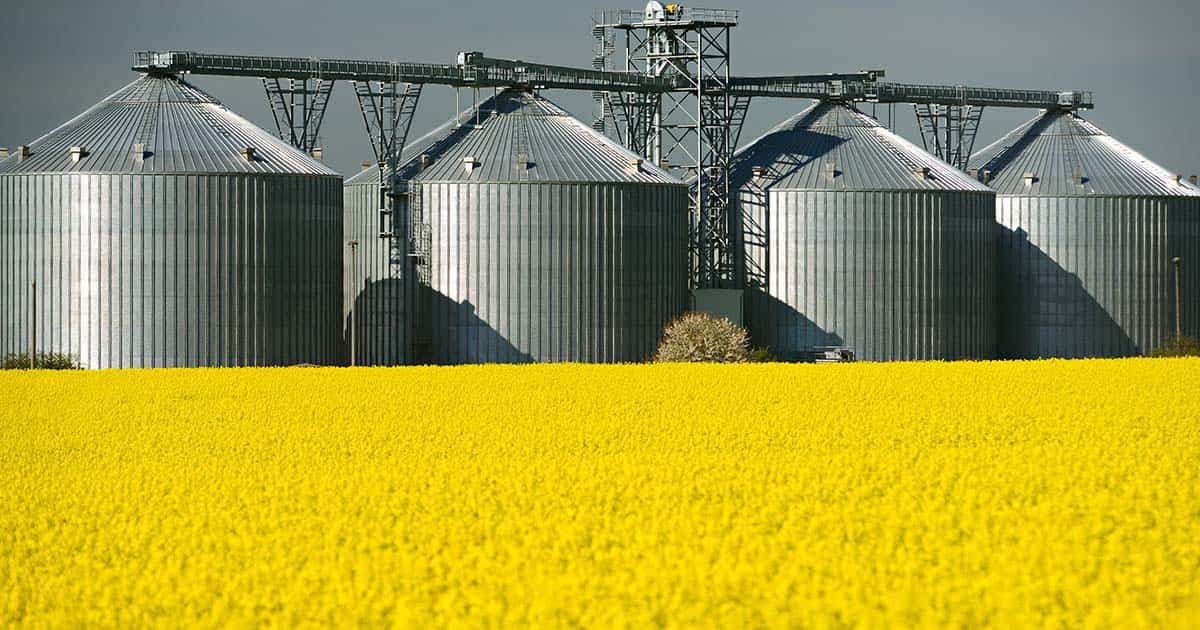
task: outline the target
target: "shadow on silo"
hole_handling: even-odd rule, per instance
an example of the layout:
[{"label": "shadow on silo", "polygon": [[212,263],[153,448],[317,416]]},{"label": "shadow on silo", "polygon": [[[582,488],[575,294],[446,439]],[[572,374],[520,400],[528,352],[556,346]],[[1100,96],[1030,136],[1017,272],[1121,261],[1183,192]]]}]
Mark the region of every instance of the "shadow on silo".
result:
[{"label": "shadow on silo", "polygon": [[[744,149],[736,155],[730,177],[731,188],[737,190],[755,182],[755,188],[767,189],[779,182],[786,180],[818,160],[831,153],[848,140],[838,136],[806,129],[789,128],[770,133]],[[824,112],[816,111],[795,125],[810,124]],[[754,171],[755,166],[764,168],[761,178],[756,182]]]},{"label": "shadow on silo", "polygon": [[1062,267],[1044,251],[1029,241],[1027,232],[1019,228],[1014,231],[1000,225],[1000,269],[998,285],[999,318],[998,356],[1010,359],[1109,357],[1141,355],[1134,341],[1088,291],[1079,277]]},{"label": "shadow on silo", "polygon": [[753,347],[767,347],[777,361],[792,362],[812,361],[814,357],[815,349],[821,347],[840,347],[845,345],[845,340],[839,335],[822,328],[792,306],[761,290],[747,289],[746,294],[746,322]]},{"label": "shadow on silo", "polygon": [[1032,143],[1041,137],[1046,130],[1064,116],[1072,115],[1065,112],[1051,112],[1041,116],[1023,132],[1016,142],[999,153],[989,162],[980,168],[995,173],[1000,173],[1005,169],[1019,156],[1024,155]]},{"label": "shadow on silo", "polygon": [[[790,305],[767,293],[764,288],[770,285],[771,242],[784,240],[771,238],[770,190],[830,154],[847,141],[842,137],[806,128],[828,113],[826,108],[817,107],[785,128],[770,132],[737,154],[731,177],[731,187],[737,191],[737,205],[730,217],[735,276],[739,286],[745,286],[745,322],[753,347],[767,347],[777,360],[792,362],[813,360],[815,347],[844,346],[845,340],[838,334],[825,330]],[[810,186],[814,182],[798,181],[797,186]],[[755,167],[762,167],[760,177],[754,177]]]},{"label": "shadow on silo", "polygon": [[[367,280],[363,289],[355,297],[354,311],[355,321],[357,366],[384,366],[405,365],[413,362],[410,327],[407,314],[412,311],[413,291],[409,283],[399,279]],[[347,313],[343,323],[343,364],[349,365],[350,333],[350,319]]]},{"label": "shadow on silo", "polygon": [[533,363],[534,359],[514,346],[506,337],[478,315],[476,307],[469,301],[458,302],[436,291],[428,290],[424,294],[429,297],[430,362],[443,365],[495,363]]}]

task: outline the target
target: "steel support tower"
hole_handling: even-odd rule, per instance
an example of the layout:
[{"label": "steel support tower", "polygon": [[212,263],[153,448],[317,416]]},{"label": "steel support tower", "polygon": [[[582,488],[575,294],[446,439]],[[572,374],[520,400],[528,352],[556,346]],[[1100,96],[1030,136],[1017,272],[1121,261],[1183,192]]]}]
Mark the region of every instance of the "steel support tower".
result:
[{"label": "steel support tower", "polygon": [[273,116],[280,139],[310,154],[315,154],[320,129],[335,82],[318,77],[314,78],[284,79],[277,77],[261,77],[268,104]]},{"label": "steel support tower", "polygon": [[623,70],[669,81],[672,89],[656,94],[611,93],[597,100],[602,110],[595,125],[603,130],[606,116],[612,116],[615,134],[627,147],[690,183],[692,272],[693,289],[732,288],[734,280],[729,231],[731,193],[729,175],[735,145],[749,100],[731,96],[730,32],[738,23],[737,11],[717,9],[695,9],[650,2],[643,11],[611,10],[596,12],[593,28],[597,51],[592,65],[602,70],[612,69],[617,33],[624,34]]},{"label": "steel support tower", "polygon": [[918,121],[924,149],[959,169],[965,171],[973,150],[983,110],[983,106],[962,105],[914,104],[914,110]]}]

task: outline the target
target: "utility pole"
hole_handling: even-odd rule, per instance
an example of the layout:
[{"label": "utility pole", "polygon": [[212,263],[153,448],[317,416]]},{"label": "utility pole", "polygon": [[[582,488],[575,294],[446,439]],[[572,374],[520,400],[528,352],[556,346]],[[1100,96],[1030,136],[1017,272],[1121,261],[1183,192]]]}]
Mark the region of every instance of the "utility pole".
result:
[{"label": "utility pole", "polygon": [[1176,331],[1176,344],[1183,338],[1182,326],[1182,312],[1181,289],[1181,257],[1173,257],[1172,262],[1174,266],[1175,274],[1175,309]]},{"label": "utility pole", "polygon": [[37,322],[36,281],[31,283],[31,291],[30,336],[29,359],[30,369],[36,369]]},{"label": "utility pole", "polygon": [[356,313],[357,279],[358,275],[357,270],[357,255],[358,241],[352,240],[348,242],[351,252],[351,263],[350,322],[350,367],[356,366]]}]

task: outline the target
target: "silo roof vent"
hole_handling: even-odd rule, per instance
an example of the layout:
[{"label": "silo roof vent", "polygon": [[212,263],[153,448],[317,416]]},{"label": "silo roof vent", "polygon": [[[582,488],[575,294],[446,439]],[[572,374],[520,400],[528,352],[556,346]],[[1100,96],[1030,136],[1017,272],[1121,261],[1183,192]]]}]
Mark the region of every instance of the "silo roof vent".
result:
[{"label": "silo roof vent", "polygon": [[240,153],[244,160],[248,162],[254,162],[258,160],[257,155],[257,151],[256,147],[244,147]]},{"label": "silo roof vent", "polygon": [[917,168],[913,171],[915,177],[920,180],[928,180],[932,179],[932,169],[926,165],[921,167]]},{"label": "silo roof vent", "polygon": [[642,171],[643,159],[634,157],[636,158],[630,158],[627,164],[626,172],[632,175],[636,175]]},{"label": "silo roof vent", "polygon": [[[998,194],[1046,197],[1092,195],[1119,197],[1176,196],[1200,197],[1200,190],[1179,183],[1174,174],[1126,145],[1074,112],[1053,110],[1038,115],[974,155],[969,163],[973,167],[992,169],[995,173],[994,183],[989,184]],[[1074,174],[1082,172],[1082,184]]]},{"label": "silo roof vent", "polygon": [[71,146],[69,149],[69,153],[72,163],[76,163],[78,162],[88,155],[87,147],[82,146]]},{"label": "silo roof vent", "polygon": [[149,148],[145,143],[134,143],[132,147],[132,153],[135,163],[142,164],[144,160],[152,155],[152,153]]},{"label": "silo roof vent", "polygon": [[[631,173],[629,161],[637,156],[545,99],[518,90],[505,90],[474,111],[491,112],[488,123],[469,131],[449,123],[423,138],[410,143],[400,170],[406,178],[415,178],[425,182],[442,181],[478,181],[600,182],[683,183],[644,160],[637,173]],[[427,167],[421,168],[420,156],[427,152],[433,158]]]},{"label": "silo roof vent", "polygon": [[[75,172],[151,174],[156,173],[216,174],[221,173],[277,173],[337,177],[335,171],[229,110],[211,97],[177,77],[143,75],[66,124],[28,144],[29,155],[21,159],[6,159],[0,170],[5,173],[36,173]],[[153,149],[153,159],[136,160],[135,144],[144,144]],[[258,154],[271,159],[250,161],[243,158],[242,151],[249,146],[258,147]],[[70,150],[74,147],[85,149],[75,157]]]},{"label": "silo roof vent", "polygon": [[26,145],[20,145],[17,147],[16,154],[19,161],[23,161],[31,155],[30,147]]},{"label": "silo roof vent", "polygon": [[993,178],[993,174],[990,170],[979,168],[970,168],[967,172],[970,177],[982,183],[987,184],[991,182]]}]

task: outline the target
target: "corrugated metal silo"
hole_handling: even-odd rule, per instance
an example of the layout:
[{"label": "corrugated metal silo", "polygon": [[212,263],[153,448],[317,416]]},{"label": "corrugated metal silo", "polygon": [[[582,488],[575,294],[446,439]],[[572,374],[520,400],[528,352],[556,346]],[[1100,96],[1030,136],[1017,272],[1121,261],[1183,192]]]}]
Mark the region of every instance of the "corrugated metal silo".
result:
[{"label": "corrugated metal silo", "polygon": [[[396,197],[395,204],[394,225],[382,225],[380,219],[381,193],[379,167],[370,166],[346,181],[344,195],[344,227],[346,239],[358,242],[357,271],[350,270],[354,262],[348,254],[345,260],[343,314],[347,321],[346,338],[349,344],[349,319],[351,304],[355,307],[355,342],[358,365],[401,365],[418,363],[427,360],[427,339],[418,338],[420,320],[428,316],[427,305],[428,298],[417,277],[416,261],[410,254],[410,227],[407,194]],[[410,180],[422,171],[423,165],[455,144],[472,131],[476,121],[491,115],[494,99],[488,98],[416,140],[409,142],[401,157],[392,189],[405,191]],[[397,238],[380,238],[381,228],[394,232]]]},{"label": "corrugated metal silo", "polygon": [[838,103],[820,103],[786,121],[737,153],[732,175],[738,201],[734,242],[742,248],[740,278],[747,288],[747,324],[756,343],[767,346],[781,359],[804,359],[826,347],[852,348],[861,361],[899,360],[989,358],[995,351],[994,195],[989,189],[886,129],[870,117]]},{"label": "corrugated metal silo", "polygon": [[[381,224],[380,219],[381,194],[379,168],[371,166],[346,181],[344,188],[344,231],[346,240],[358,242],[356,256],[347,251],[343,264],[343,312],[347,348],[350,342],[350,308],[354,309],[354,342],[357,365],[404,365],[410,361],[412,339],[407,324],[406,310],[411,309],[415,298],[416,285],[411,262],[408,257],[407,239],[402,237],[394,241],[380,237]],[[398,234],[404,234],[407,226],[404,200],[400,200],[400,211],[396,213]]]},{"label": "corrugated metal silo", "polygon": [[258,365],[343,362],[339,305],[342,238],[341,176],[220,105],[215,99],[176,77],[144,76],[0,163],[0,352],[24,351],[29,340],[30,282],[37,282],[39,350],[75,354],[88,368]]},{"label": "corrugated metal silo", "polygon": [[971,170],[998,192],[996,214],[1000,229],[999,265],[1000,291],[999,340],[1001,356],[1017,358],[1058,357],[1116,357],[1149,353],[1175,331],[1173,257],[1183,258],[1184,333],[1200,335],[1200,190],[1145,158],[1073,112],[1047,112],[1025,124],[971,158]]},{"label": "corrugated metal silo", "polygon": [[637,157],[544,99],[520,92],[503,92],[497,99],[494,112],[475,130],[440,153],[417,179],[413,215],[427,217],[430,233],[431,340],[432,359],[439,363],[558,361],[613,362],[644,360],[652,353],[665,325],[685,309],[687,297],[687,186]]}]

